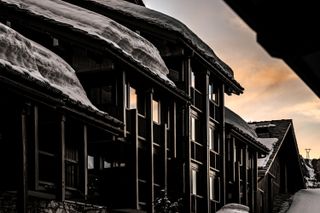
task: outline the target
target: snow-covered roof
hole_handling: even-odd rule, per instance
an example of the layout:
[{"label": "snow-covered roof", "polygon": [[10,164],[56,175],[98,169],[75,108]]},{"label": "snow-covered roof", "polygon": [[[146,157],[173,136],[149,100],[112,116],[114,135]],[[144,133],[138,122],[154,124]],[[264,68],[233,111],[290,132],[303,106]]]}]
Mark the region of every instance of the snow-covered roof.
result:
[{"label": "snow-covered roof", "polygon": [[106,113],[99,111],[89,100],[73,69],[61,58],[49,50],[38,44],[26,38],[12,29],[0,23],[0,63],[1,67],[8,67],[13,74],[17,74],[36,83],[40,84],[58,91],[62,95],[64,99],[70,99],[70,101],[75,102],[79,105],[86,108],[109,117]]},{"label": "snow-covered roof", "polygon": [[114,21],[106,17],[85,9],[60,0],[0,0],[0,1],[8,4],[17,6],[21,10],[27,11],[32,14],[36,15],[68,27],[76,31],[79,31],[91,36],[102,41],[107,47],[118,52],[124,57],[160,79],[172,87],[175,87],[174,83],[166,76],[169,72],[157,49],[148,41],[136,33]]},{"label": "snow-covered roof", "polygon": [[258,137],[256,133],[248,124],[245,120],[244,120],[237,114],[231,110],[229,108],[225,107],[225,120],[226,124],[229,124],[234,130],[238,132],[247,139],[247,141],[251,143],[254,147],[258,147],[261,152],[262,150],[265,154],[266,153],[268,152],[268,148],[257,140]]},{"label": "snow-covered roof", "polygon": [[258,158],[257,164],[258,166],[258,168],[264,168],[267,164],[269,161],[271,155],[274,151],[274,147],[276,143],[277,141],[278,143],[278,138],[257,138],[258,141],[264,145],[270,150],[269,153],[262,158]]},{"label": "snow-covered roof", "polygon": [[[255,122],[249,123],[250,127],[251,127],[257,131],[258,138],[257,139],[260,143],[264,144],[266,147],[270,149],[269,153],[263,158],[258,159],[258,163],[259,173],[264,174],[266,173],[271,166],[274,159],[276,158],[277,154],[281,147],[285,138],[286,137],[290,127],[292,126],[292,120],[287,120],[283,119],[285,120],[279,120],[265,121]],[[298,154],[297,152],[297,157],[299,157]],[[292,142],[296,143],[295,141]]]},{"label": "snow-covered roof", "polygon": [[252,137],[252,138],[256,138],[258,137],[255,131],[250,127],[246,121],[245,121],[238,115],[234,112],[228,108],[226,106],[225,111],[225,122],[230,124],[242,131],[244,133]]},{"label": "snow-covered roof", "polygon": [[[157,11],[141,6],[134,4],[121,0],[87,0],[75,1],[71,0],[73,3],[85,6],[90,6],[90,9],[95,10],[95,8],[91,7],[94,4],[102,8],[97,10],[100,14],[103,10],[105,15],[109,16],[113,13],[116,13],[125,17],[130,20],[134,19],[135,20],[143,21],[145,24],[149,24],[155,27],[160,28],[173,33],[180,35],[180,37],[197,51],[198,51],[201,56],[205,58],[216,68],[220,71],[242,90],[242,88],[239,83],[234,80],[234,75],[232,69],[219,58],[208,45],[204,42],[184,24],[178,20],[172,17]],[[90,4],[85,4],[86,2],[90,2]]]}]

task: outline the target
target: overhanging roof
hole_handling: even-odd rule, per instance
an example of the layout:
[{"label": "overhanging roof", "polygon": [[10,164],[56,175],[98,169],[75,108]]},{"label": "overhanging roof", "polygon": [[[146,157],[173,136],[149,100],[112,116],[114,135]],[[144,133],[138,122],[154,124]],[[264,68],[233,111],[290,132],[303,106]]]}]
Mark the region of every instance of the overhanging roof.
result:
[{"label": "overhanging roof", "polygon": [[244,89],[234,78],[233,70],[218,57],[210,47],[185,25],[177,19],[157,11],[121,0],[116,1],[110,0],[63,0],[88,9],[104,15],[127,26],[130,25],[134,26],[139,31],[147,30],[149,34],[151,30],[155,30],[156,34],[161,34],[173,36],[177,40],[181,41],[204,60],[209,65],[227,81],[231,91],[236,94],[241,94]]},{"label": "overhanging roof", "polygon": [[257,34],[257,40],[260,45],[265,48],[270,55],[284,60],[305,83],[320,97],[320,32],[317,28],[320,23],[320,19],[319,6],[317,6],[317,1],[299,1],[257,0],[246,1],[240,0],[224,0]]}]

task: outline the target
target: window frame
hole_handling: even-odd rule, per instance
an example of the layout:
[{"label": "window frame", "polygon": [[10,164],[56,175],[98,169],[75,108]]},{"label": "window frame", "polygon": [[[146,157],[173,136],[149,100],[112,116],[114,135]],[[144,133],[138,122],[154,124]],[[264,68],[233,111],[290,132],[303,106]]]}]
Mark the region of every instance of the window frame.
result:
[{"label": "window frame", "polygon": [[[152,117],[153,123],[160,125],[161,123],[161,102],[157,99],[153,99],[152,102]],[[157,109],[156,112],[158,113],[155,113],[155,105]]]},{"label": "window frame", "polygon": [[198,194],[198,183],[199,169],[198,165],[194,164],[192,164],[191,167],[191,194],[197,196]]},{"label": "window frame", "polygon": [[210,82],[208,86],[208,95],[209,101],[219,106],[219,88],[213,85],[215,84],[212,82]]}]

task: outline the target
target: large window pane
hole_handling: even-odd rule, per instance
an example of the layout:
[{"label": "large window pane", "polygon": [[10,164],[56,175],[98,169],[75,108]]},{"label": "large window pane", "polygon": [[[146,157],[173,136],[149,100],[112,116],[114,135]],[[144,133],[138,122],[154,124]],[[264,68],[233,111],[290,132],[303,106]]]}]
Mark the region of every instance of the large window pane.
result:
[{"label": "large window pane", "polygon": [[193,169],[192,172],[192,194],[195,194],[196,196],[197,192],[197,171]]},{"label": "large window pane", "polygon": [[152,104],[153,106],[153,122],[158,123],[159,125],[160,121],[160,103],[157,101],[153,100]]},{"label": "large window pane", "polygon": [[131,87],[130,86],[129,91],[128,104],[128,108],[131,109],[136,109],[137,107],[137,96],[136,89],[135,89]]},{"label": "large window pane", "polygon": [[194,141],[195,141],[196,137],[195,134],[196,136],[196,125],[195,118],[193,117],[191,117],[191,140]]}]

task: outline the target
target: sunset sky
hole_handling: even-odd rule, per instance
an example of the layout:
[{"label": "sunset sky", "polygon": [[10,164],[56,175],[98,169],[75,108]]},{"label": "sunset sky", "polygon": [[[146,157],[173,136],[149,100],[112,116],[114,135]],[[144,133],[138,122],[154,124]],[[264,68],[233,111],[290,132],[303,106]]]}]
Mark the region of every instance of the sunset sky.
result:
[{"label": "sunset sky", "polygon": [[236,79],[245,89],[244,94],[237,96],[226,97],[226,105],[241,116],[247,121],[259,121],[277,119],[293,119],[296,136],[301,154],[306,157],[305,148],[311,148],[310,156],[313,158],[320,158],[320,100],[296,75],[282,60],[271,58],[268,54],[256,41],[256,34],[221,0],[143,0],[148,7],[162,12],[178,19],[184,23],[209,45],[219,57],[227,63],[234,70]]}]

